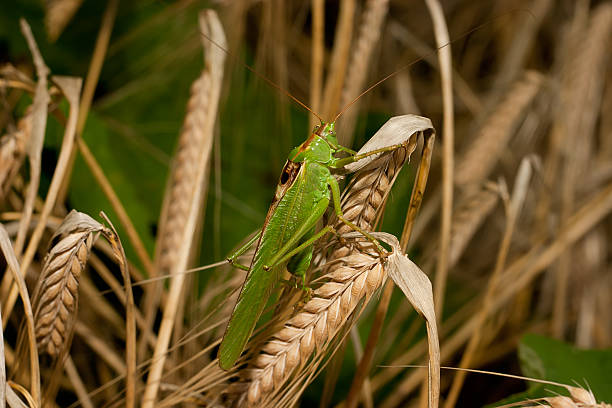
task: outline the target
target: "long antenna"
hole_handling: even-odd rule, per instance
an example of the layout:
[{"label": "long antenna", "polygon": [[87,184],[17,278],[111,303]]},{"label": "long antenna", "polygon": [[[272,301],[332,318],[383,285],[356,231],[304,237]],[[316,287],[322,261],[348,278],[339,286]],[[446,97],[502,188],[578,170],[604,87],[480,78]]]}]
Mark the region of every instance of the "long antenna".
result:
[{"label": "long antenna", "polygon": [[451,41],[436,48],[429,53],[414,60],[408,64],[385,76],[381,79],[375,82],[346,105],[345,105],[335,117],[333,121],[334,122],[349,108],[363,96],[385,81],[401,72],[411,67],[411,66],[436,53],[443,48],[447,47],[471,34],[472,33],[510,14],[518,12],[525,12],[535,20],[535,17],[531,11],[527,9],[515,9],[495,17],[465,32]]},{"label": "long antenna", "polygon": [[258,72],[253,68],[249,65],[244,62],[231,53],[203,32],[200,32],[200,34],[214,45],[227,54],[228,56],[242,65],[251,72],[264,81],[297,103],[302,107],[315,116],[323,123],[323,119],[316,113],[300,100],[282,87]]}]

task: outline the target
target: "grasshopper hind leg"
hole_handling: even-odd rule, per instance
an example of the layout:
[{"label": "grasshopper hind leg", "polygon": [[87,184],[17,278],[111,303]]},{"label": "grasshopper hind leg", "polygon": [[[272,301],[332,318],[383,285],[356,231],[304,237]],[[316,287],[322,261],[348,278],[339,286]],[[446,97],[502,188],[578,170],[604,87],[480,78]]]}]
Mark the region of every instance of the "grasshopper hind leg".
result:
[{"label": "grasshopper hind leg", "polygon": [[337,180],[333,176],[329,176],[328,183],[332,194],[332,198],[335,212],[339,220],[348,226],[355,231],[360,233],[373,244],[376,250],[383,259],[387,257],[388,253],[376,238],[375,238],[369,233],[345,218],[341,208],[339,186]]}]

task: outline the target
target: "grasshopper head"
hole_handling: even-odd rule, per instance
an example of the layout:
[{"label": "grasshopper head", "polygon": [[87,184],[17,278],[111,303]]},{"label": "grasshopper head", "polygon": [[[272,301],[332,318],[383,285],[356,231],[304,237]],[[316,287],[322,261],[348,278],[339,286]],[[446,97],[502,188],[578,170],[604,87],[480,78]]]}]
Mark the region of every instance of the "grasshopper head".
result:
[{"label": "grasshopper head", "polygon": [[318,134],[322,138],[327,141],[332,149],[336,149],[338,145],[335,129],[335,122],[328,123],[323,123],[316,128],[314,133]]},{"label": "grasshopper head", "polygon": [[335,123],[321,123],[321,125],[315,127],[309,138],[302,144],[291,151],[289,156],[289,160],[295,162],[302,162],[307,160],[324,164],[326,164],[333,160],[333,154],[335,151],[338,144],[335,132]]}]

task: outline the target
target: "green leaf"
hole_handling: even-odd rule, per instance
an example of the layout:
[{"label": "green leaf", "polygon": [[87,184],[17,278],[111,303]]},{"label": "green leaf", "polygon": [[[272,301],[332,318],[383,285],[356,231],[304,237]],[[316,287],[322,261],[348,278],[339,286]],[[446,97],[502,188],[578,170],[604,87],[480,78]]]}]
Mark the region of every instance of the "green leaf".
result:
[{"label": "green leaf", "polygon": [[[604,350],[584,350],[554,339],[534,334],[529,334],[524,336],[519,345],[518,354],[523,375],[529,377],[556,382],[572,386],[579,386],[591,390],[598,401],[612,402],[612,380],[610,376],[612,372],[612,349]],[[531,382],[526,392],[514,395],[491,406],[534,398],[549,397],[557,394],[569,395],[565,388]]]}]

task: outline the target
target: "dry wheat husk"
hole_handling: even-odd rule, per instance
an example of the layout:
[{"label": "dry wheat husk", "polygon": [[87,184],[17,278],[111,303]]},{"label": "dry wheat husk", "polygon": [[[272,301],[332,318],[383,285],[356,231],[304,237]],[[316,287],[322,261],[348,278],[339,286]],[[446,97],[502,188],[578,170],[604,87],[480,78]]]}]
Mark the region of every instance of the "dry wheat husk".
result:
[{"label": "dry wheat husk", "polygon": [[36,336],[39,352],[44,353],[56,358],[65,352],[70,346],[78,304],[79,286],[79,279],[85,268],[90,251],[96,237],[96,233],[105,229],[102,225],[87,215],[73,210],[66,217],[56,232],[52,240],[53,245],[46,256],[38,283],[33,295],[33,304]]},{"label": "dry wheat husk", "polygon": [[507,404],[499,407],[501,408],[516,407],[528,408],[531,407],[569,408],[608,408],[612,407],[610,404],[602,401],[598,402],[592,391],[581,387],[570,386],[563,384],[553,384],[566,388],[570,395],[571,396],[563,396],[559,395],[552,397],[545,397],[536,399],[532,399],[515,403]]},{"label": "dry wheat husk", "polygon": [[449,267],[454,266],[460,257],[478,229],[495,207],[498,201],[498,193],[488,188],[484,188],[463,198],[454,212],[452,227],[449,261]]},{"label": "dry wheat husk", "polygon": [[0,203],[5,200],[5,196],[12,185],[13,181],[21,166],[25,157],[26,151],[26,146],[30,137],[32,129],[32,110],[30,107],[23,117],[18,121],[17,128],[14,132],[10,132],[4,135],[0,140]]}]

